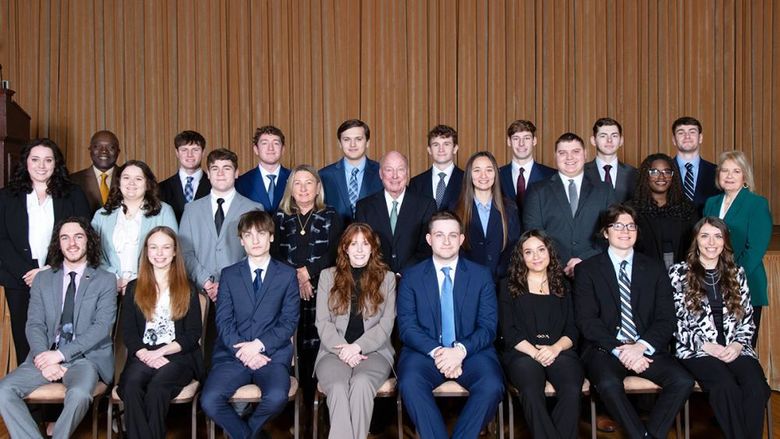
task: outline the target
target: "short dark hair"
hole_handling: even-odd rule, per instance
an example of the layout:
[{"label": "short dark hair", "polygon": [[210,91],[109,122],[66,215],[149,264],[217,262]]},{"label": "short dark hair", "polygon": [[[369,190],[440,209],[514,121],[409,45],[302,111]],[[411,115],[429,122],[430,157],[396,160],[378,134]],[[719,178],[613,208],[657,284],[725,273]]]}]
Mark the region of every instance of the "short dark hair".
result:
[{"label": "short dark hair", "polygon": [[198,132],[189,130],[185,130],[177,134],[174,139],[175,150],[182,146],[190,144],[194,144],[199,146],[203,149],[207,148],[206,147],[206,141],[204,137]]},{"label": "short dark hair", "polygon": [[702,126],[700,122],[695,118],[688,116],[684,116],[675,120],[672,125],[672,133],[674,134],[677,128],[682,125],[692,125],[698,128],[700,135],[702,132]]},{"label": "short dark hair", "polygon": [[460,218],[456,213],[446,210],[442,210],[444,211],[435,212],[429,221],[428,226],[428,233],[432,232],[433,223],[437,221],[450,220],[455,220],[459,225],[461,235],[464,232],[464,228],[463,223]]},{"label": "short dark hair", "polygon": [[452,138],[454,144],[457,145],[458,143],[458,135],[457,131],[453,128],[447,125],[437,125],[429,131],[427,136],[428,142],[429,147],[432,140],[437,137],[448,138]]},{"label": "short dark hair", "polygon": [[593,133],[593,136],[596,136],[600,128],[606,126],[616,126],[618,129],[620,135],[622,136],[622,128],[621,124],[614,119],[607,117],[599,118],[594,124],[592,129]]},{"label": "short dark hair", "polygon": [[611,224],[617,221],[618,217],[623,214],[629,214],[636,223],[637,219],[637,212],[632,207],[627,204],[618,203],[609,206],[602,216],[600,234],[604,234]]},{"label": "short dark hair", "polygon": [[570,142],[575,141],[580,143],[583,148],[585,144],[583,139],[576,134],[570,132],[566,132],[557,139],[555,143],[555,151],[557,151],[559,144],[565,142]]},{"label": "short dark hair", "polygon": [[366,123],[359,119],[350,119],[345,121],[338,127],[337,132],[337,139],[340,140],[343,132],[351,128],[360,127],[364,129],[365,137],[367,141],[370,140],[370,128]]},{"label": "short dark hair", "polygon": [[238,158],[236,154],[232,151],[225,148],[219,148],[210,152],[207,157],[207,166],[210,166],[218,160],[228,160],[232,162],[234,168],[238,169]]},{"label": "short dark hair", "polygon": [[68,223],[76,223],[84,230],[87,238],[87,252],[86,250],[87,263],[90,267],[97,268],[100,264],[102,250],[101,252],[100,238],[98,234],[92,227],[89,221],[82,217],[72,216],[59,221],[54,227],[48,249],[48,255],[47,259],[51,267],[55,269],[62,269],[64,258],[59,241],[59,235],[63,226]]},{"label": "short dark hair", "polygon": [[256,210],[251,210],[241,215],[238,224],[237,231],[239,238],[244,233],[250,231],[253,227],[259,231],[265,231],[274,236],[275,224],[272,215],[266,211]]},{"label": "short dark hair", "polygon": [[252,141],[252,145],[256,145],[262,135],[265,134],[277,136],[279,137],[283,147],[285,144],[285,136],[281,129],[275,126],[271,125],[266,125],[256,129]]},{"label": "short dark hair", "polygon": [[511,123],[507,129],[507,138],[509,138],[516,133],[526,131],[531,133],[535,138],[536,134],[536,126],[532,122],[525,120],[516,120]]}]

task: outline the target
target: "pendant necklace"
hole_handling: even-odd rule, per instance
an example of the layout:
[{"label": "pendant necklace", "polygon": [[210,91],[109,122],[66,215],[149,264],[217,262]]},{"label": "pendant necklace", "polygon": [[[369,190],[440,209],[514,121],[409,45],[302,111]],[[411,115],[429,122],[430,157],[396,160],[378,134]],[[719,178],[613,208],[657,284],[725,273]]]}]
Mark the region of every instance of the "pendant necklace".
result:
[{"label": "pendant necklace", "polygon": [[305,228],[309,221],[313,215],[313,211],[312,213],[311,211],[307,217],[305,222],[301,222],[300,214],[296,214],[296,217],[298,221],[300,228],[300,232],[298,233],[302,236],[306,235],[306,231]]}]

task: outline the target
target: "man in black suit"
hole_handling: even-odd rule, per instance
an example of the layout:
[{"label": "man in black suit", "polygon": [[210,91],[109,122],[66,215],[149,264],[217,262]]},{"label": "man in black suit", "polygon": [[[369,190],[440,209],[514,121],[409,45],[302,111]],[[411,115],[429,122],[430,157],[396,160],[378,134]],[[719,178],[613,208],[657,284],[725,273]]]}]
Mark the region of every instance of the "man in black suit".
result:
[{"label": "man in black suit", "polygon": [[617,151],[623,146],[624,140],[620,123],[611,118],[600,118],[593,124],[593,134],[590,139],[591,144],[596,148],[596,155],[595,159],[585,164],[585,173],[590,176],[592,180],[598,180],[607,183],[615,191],[615,201],[621,203],[631,198],[635,189],[637,178],[637,170],[632,166],[618,160]]},{"label": "man in black suit", "polygon": [[209,194],[211,187],[210,183],[201,168],[202,155],[206,147],[206,139],[196,131],[185,130],[175,136],[174,142],[179,168],[178,172],[160,183],[159,188],[161,200],[171,205],[175,213],[177,222],[180,222],[186,204]]},{"label": "man in black suit", "polygon": [[694,203],[701,215],[706,199],[720,193],[715,184],[716,174],[716,165],[701,158],[700,149],[703,138],[702,133],[702,126],[698,119],[686,116],[676,119],[672,125],[673,143],[677,149],[677,153],[675,157],[680,173],[684,194]]},{"label": "man in black suit", "polygon": [[446,125],[436,125],[428,134],[428,145],[427,150],[433,163],[432,167],[412,178],[409,184],[409,191],[428,196],[432,196],[436,202],[436,206],[438,211],[447,210],[454,211],[460,194],[463,176],[463,170],[455,165],[455,159],[458,148],[458,135],[455,129]]},{"label": "man in black suit", "polygon": [[554,241],[559,258],[566,274],[572,276],[575,265],[585,259],[601,252],[604,244],[596,237],[600,214],[614,202],[614,194],[610,187],[596,179],[592,179],[583,172],[587,154],[583,140],[574,133],[565,133],[559,137],[555,144],[555,155],[558,172],[545,180],[532,186],[526,196],[523,217],[525,230],[536,229],[544,230]]},{"label": "man in black suit", "polygon": [[[637,238],[636,213],[631,207],[615,204],[609,208],[602,222],[601,234],[609,241],[608,250],[577,265],[574,292],[576,322],[583,336],[582,355],[589,379],[596,389],[610,414],[619,422],[631,438],[665,438],[674,418],[688,398],[694,383],[691,377],[667,351],[670,340],[676,328],[676,318],[670,281],[662,263],[632,250]],[[647,421],[642,421],[626,396],[623,381],[626,376],[637,376],[650,380],[663,388]]]},{"label": "man in black suit", "polygon": [[70,180],[81,187],[86,196],[93,214],[105,204],[111,186],[113,173],[117,168],[116,164],[120,151],[119,139],[112,131],[102,130],[93,134],[90,140],[89,150],[92,165],[70,175]]},{"label": "man in black suit", "polygon": [[379,173],[384,190],[360,200],[357,202],[355,221],[368,223],[380,237],[382,253],[385,261],[396,274],[400,274],[402,270],[430,256],[432,252],[425,239],[429,220],[436,211],[435,201],[429,196],[419,194],[406,190],[408,179],[408,158],[396,151],[390,151],[381,159]]}]

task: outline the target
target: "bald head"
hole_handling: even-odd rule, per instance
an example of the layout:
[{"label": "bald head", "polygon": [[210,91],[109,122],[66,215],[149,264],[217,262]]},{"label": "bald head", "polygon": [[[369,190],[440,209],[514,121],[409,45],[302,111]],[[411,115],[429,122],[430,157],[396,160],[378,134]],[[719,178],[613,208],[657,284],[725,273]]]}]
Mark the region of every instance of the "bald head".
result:
[{"label": "bald head", "polygon": [[380,178],[386,191],[390,194],[392,198],[398,198],[404,191],[408,183],[408,160],[404,155],[397,151],[389,151],[380,159]]},{"label": "bald head", "polygon": [[114,167],[117,161],[120,150],[119,142],[117,137],[113,132],[106,130],[102,130],[97,132],[91,137],[89,149],[93,166],[102,171],[106,171]]}]

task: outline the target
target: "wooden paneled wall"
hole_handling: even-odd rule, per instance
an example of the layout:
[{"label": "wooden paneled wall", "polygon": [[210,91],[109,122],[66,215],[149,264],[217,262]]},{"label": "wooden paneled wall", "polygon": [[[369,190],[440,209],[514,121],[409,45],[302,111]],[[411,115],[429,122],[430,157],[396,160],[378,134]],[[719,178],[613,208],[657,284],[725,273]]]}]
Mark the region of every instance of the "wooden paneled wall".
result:
[{"label": "wooden paneled wall", "polygon": [[255,165],[249,144],[255,127],[270,123],[281,127],[288,136],[286,164],[308,162],[323,166],[338,157],[335,129],[342,120],[359,116],[372,127],[371,156],[396,148],[410,156],[414,174],[428,165],[425,147],[427,130],[438,122],[454,125],[460,133],[460,165],[474,150],[491,149],[502,163],[508,159],[504,130],[512,119],[525,118],[535,121],[540,129],[538,159],[551,165],[553,141],[568,129],[587,138],[594,119],[610,115],[623,123],[626,140],[622,158],[635,165],[651,151],[672,152],[670,124],[679,115],[693,115],[704,123],[704,157],[713,161],[721,150],[741,149],[754,160],[759,192],[770,198],[777,223],[780,218],[780,190],[771,183],[779,181],[780,159],[772,150],[780,135],[780,46],[780,4],[773,0],[79,0],[0,0],[0,62],[19,103],[32,115],[32,135],[53,137],[66,151],[71,170],[88,165],[87,143],[92,132],[105,128],[118,133],[125,157],[146,159],[161,177],[175,170],[171,138],[183,128],[202,131],[211,146],[226,146],[238,151],[243,169]]}]

